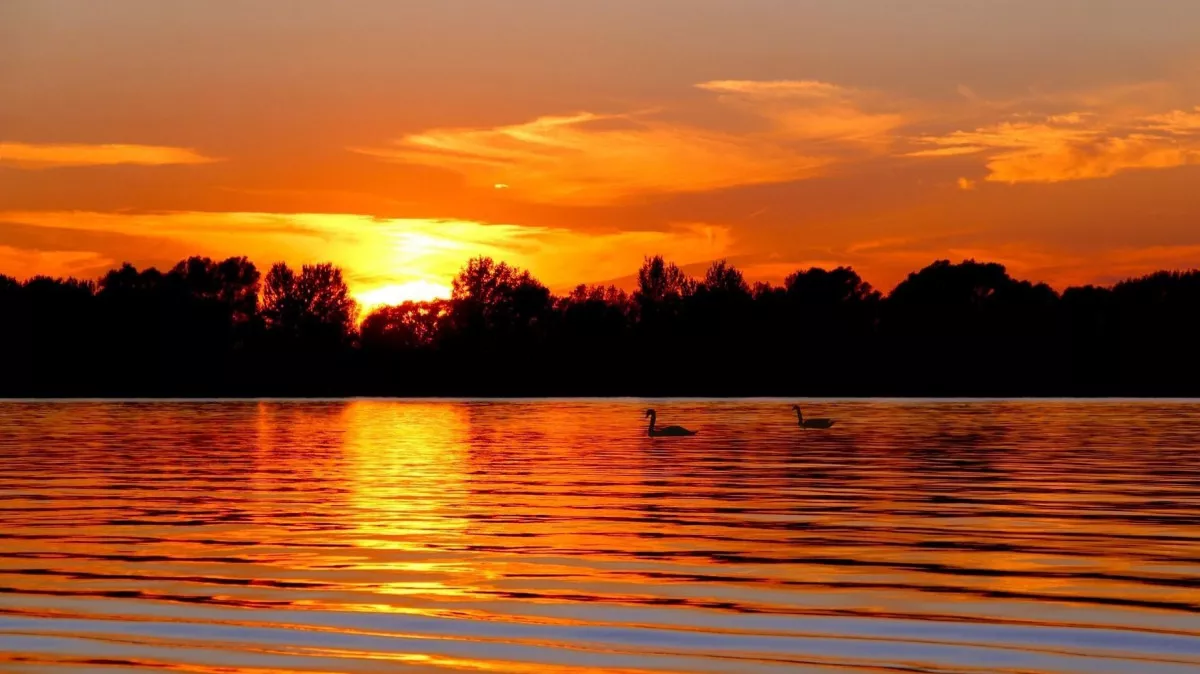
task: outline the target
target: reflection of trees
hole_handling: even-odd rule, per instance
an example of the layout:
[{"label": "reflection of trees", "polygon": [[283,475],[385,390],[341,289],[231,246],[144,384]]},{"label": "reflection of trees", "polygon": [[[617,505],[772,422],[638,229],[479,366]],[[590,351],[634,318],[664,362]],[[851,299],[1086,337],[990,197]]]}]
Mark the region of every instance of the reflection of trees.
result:
[{"label": "reflection of trees", "polygon": [[940,261],[912,274],[885,297],[848,268],[799,270],[778,287],[761,282],[750,288],[740,271],[726,261],[714,262],[701,279],[693,279],[676,265],[657,255],[644,260],[632,295],[611,286],[580,286],[558,298],[528,272],[487,258],[471,259],[454,280],[452,299],[377,309],[356,326],[357,309],[340,270],[331,265],[273,266],[264,279],[246,258],[189,258],[165,272],[124,265],[96,283],[38,277],[22,282],[0,276],[0,349],[17,355],[0,384],[0,394],[450,394],[831,395],[844,394],[965,395],[1198,394],[1200,386],[1200,272],[1155,274],[1104,288],[1071,288],[1060,295],[1047,286],[1013,279],[1000,264]]}]

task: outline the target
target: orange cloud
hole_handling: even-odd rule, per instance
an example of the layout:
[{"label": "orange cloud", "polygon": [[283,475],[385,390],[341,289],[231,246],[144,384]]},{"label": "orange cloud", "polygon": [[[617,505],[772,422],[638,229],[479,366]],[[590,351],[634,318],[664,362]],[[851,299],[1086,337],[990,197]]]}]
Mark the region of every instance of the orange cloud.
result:
[{"label": "orange cloud", "polygon": [[973,145],[961,145],[959,146],[950,146],[912,152],[906,154],[905,156],[917,158],[926,157],[948,157],[975,154],[987,151],[989,148],[985,146]]},{"label": "orange cloud", "polygon": [[621,201],[637,195],[708,191],[738,186],[796,181],[821,175],[828,165],[845,160],[850,148],[888,142],[892,131],[906,123],[904,115],[886,109],[889,101],[875,94],[819,81],[709,81],[696,87],[719,95],[722,103],[768,123],[759,131],[740,133],[673,122],[645,113],[603,115],[587,112],[566,116],[546,116],[519,124],[486,128],[445,128],[408,135],[389,146],[351,149],[386,160],[431,166],[456,171],[478,188],[500,189],[513,198],[529,201],[597,205]]},{"label": "orange cloud", "polygon": [[1200,134],[1200,105],[1192,111],[1176,110],[1168,113],[1149,116],[1145,120],[1148,129],[1179,135]]},{"label": "orange cloud", "polygon": [[23,279],[39,275],[68,276],[87,276],[86,270],[95,270],[99,268],[112,266],[113,260],[100,254],[86,251],[33,251],[0,243],[0,275]]},{"label": "orange cloud", "polygon": [[989,181],[1013,183],[1026,182],[1056,182],[1110,177],[1125,170],[1173,168],[1200,160],[1200,150],[1172,146],[1153,136],[1135,134],[1124,137],[1099,138],[1089,142],[1076,144],[1062,143],[998,156],[987,164],[992,173],[987,177]]},{"label": "orange cloud", "polygon": [[[1050,116],[1039,122],[1005,122],[968,131],[956,131],[945,135],[922,137],[919,142],[937,147],[909,153],[909,157],[941,157],[982,153],[987,155],[988,181],[1011,183],[1049,183],[1110,177],[1127,170],[1172,168],[1200,161],[1200,139],[1181,138],[1177,136],[1189,132],[1189,124],[1200,123],[1200,114],[1193,120],[1190,113],[1177,112],[1143,118],[1126,124],[1105,123],[1092,114],[1074,113]],[[1168,136],[1158,132],[1170,130]]]},{"label": "orange cloud", "polygon": [[743,185],[792,181],[816,175],[829,159],[796,152],[764,136],[734,134],[649,119],[641,115],[604,115],[581,113],[577,115],[544,117],[526,123],[492,128],[462,129],[437,129],[404,137],[391,147],[354,149],[382,159],[449,169],[464,175],[472,185],[493,190],[503,184],[505,194],[529,201],[598,205],[648,193],[698,192]]},{"label": "orange cloud", "polygon": [[0,165],[26,169],[42,169],[64,167],[116,165],[124,164],[150,166],[211,163],[220,160],[200,155],[192,149],[173,147],[120,144],[46,144],[0,143]]},{"label": "orange cloud", "polygon": [[895,101],[876,93],[817,81],[750,81],[728,80],[707,82],[697,85],[702,90],[721,94],[724,102],[741,106],[754,114],[765,117],[774,123],[776,131],[786,137],[799,140],[874,143],[888,140],[891,132],[908,123],[908,117],[894,110],[900,105]]}]

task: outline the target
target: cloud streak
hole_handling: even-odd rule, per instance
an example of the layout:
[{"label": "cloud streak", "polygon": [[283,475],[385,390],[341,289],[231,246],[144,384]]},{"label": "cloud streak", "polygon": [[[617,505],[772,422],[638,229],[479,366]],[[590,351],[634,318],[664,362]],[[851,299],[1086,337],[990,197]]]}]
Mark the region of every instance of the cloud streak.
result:
[{"label": "cloud streak", "polygon": [[699,89],[719,94],[725,104],[739,107],[747,112],[770,120],[779,136],[796,141],[828,141],[863,144],[878,144],[890,141],[892,132],[909,123],[908,116],[897,110],[905,104],[881,94],[819,81],[783,80],[777,81],[726,80],[708,82],[697,85]]},{"label": "cloud streak", "polygon": [[743,114],[758,124],[758,129],[737,134],[721,128],[675,122],[652,113],[599,114],[588,112],[559,116],[546,116],[518,124],[480,128],[442,128],[409,135],[384,147],[359,147],[352,150],[385,160],[443,168],[460,174],[474,187],[495,189],[503,184],[506,197],[528,201],[582,205],[602,205],[650,194],[704,192],[741,186],[798,181],[823,175],[830,165],[844,160],[847,153],[888,142],[892,132],[906,122],[898,112],[874,110],[887,107],[885,98],[873,93],[816,81],[753,81],[729,80],[700,83],[696,88],[716,95],[724,113]]},{"label": "cloud streak", "polygon": [[[523,123],[492,127],[434,129],[405,136],[390,145],[352,149],[383,160],[436,167],[460,174],[472,187],[502,192],[507,200],[589,206],[617,204],[648,195],[707,192],[743,186],[794,182],[828,175],[832,166],[862,163],[897,154],[893,147],[903,141],[909,146],[902,156],[931,159],[979,155],[988,171],[985,181],[1001,183],[1047,183],[1106,178],[1131,170],[1175,168],[1200,161],[1200,109],[1152,110],[1166,101],[1169,92],[1157,84],[1120,86],[1101,91],[1044,95],[996,103],[972,94],[942,106],[876,91],[811,80],[714,80],[696,84],[695,89],[715,95],[716,110],[751,122],[748,130],[734,134],[729,118],[714,119],[703,126],[670,120],[670,110],[656,113],[599,114],[590,112],[537,118]],[[942,131],[952,117],[973,122],[961,129]],[[919,125],[935,130],[913,138],[903,132]]]},{"label": "cloud streak", "polygon": [[191,149],[178,147],[120,144],[37,144],[6,142],[0,144],[0,165],[22,169],[45,169],[67,167],[125,165],[156,166],[202,164],[215,162],[220,160],[202,155]]},{"label": "cloud streak", "polygon": [[431,166],[461,173],[472,186],[495,190],[495,185],[505,185],[504,195],[521,200],[582,205],[600,205],[647,194],[678,192],[701,192],[737,186],[792,181],[817,175],[831,160],[791,150],[764,135],[742,135],[661,121],[637,114],[609,115],[582,113],[574,115],[542,117],[526,123],[491,128],[437,129],[407,136],[391,146],[379,148],[354,148],[359,152],[386,160]]},{"label": "cloud streak", "polygon": [[1175,168],[1200,162],[1200,107],[1192,111],[1180,109],[1150,114],[1135,112],[1136,108],[1126,105],[1109,109],[1099,104],[1106,99],[1098,95],[1079,98],[1097,104],[1094,109],[1042,115],[1010,115],[1009,119],[968,130],[959,130],[939,135],[926,135],[915,140],[926,148],[906,153],[907,157],[928,158],[982,155],[988,172],[986,181],[1002,183],[1049,183],[1108,178],[1126,171]]}]

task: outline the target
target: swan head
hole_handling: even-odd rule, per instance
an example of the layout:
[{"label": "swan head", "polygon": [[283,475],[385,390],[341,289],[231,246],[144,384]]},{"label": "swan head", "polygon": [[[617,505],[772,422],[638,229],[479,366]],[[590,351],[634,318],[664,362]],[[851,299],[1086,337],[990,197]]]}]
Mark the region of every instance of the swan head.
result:
[{"label": "swan head", "polygon": [[655,417],[657,412],[653,409],[647,409],[644,413],[644,417]]},{"label": "swan head", "polygon": [[797,412],[801,412],[801,408],[797,404],[796,406],[795,404],[791,406],[791,409]]}]

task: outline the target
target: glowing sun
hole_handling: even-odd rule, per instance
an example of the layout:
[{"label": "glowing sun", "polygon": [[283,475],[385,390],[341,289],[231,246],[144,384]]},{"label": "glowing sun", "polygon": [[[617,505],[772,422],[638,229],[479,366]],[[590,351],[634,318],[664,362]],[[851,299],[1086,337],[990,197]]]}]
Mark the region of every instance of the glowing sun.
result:
[{"label": "glowing sun", "polygon": [[416,280],[400,284],[389,285],[371,289],[357,294],[356,299],[362,307],[364,314],[375,308],[383,306],[393,306],[402,304],[409,301],[416,302],[424,302],[449,298],[451,294],[451,288],[445,285],[423,280]]}]

